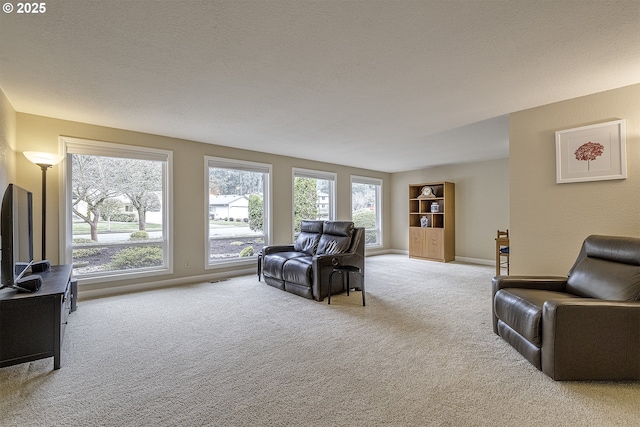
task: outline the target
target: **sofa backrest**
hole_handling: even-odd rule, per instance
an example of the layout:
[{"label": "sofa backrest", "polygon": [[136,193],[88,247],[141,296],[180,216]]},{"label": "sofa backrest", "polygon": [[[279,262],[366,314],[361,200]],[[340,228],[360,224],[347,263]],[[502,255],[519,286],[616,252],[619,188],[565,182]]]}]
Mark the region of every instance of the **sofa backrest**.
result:
[{"label": "sofa backrest", "polygon": [[323,231],[323,227],[324,221],[320,220],[303,220],[301,223],[301,231],[296,239],[294,243],[294,248],[296,251],[305,253],[309,255],[313,255],[316,253],[321,235]]},{"label": "sofa backrest", "polygon": [[318,244],[318,248],[316,254],[320,255],[325,254],[337,254],[347,252],[351,246],[354,227],[354,223],[350,221],[325,221],[323,225],[323,231]]},{"label": "sofa backrest", "polygon": [[626,301],[640,301],[640,238],[591,235],[584,241],[578,258],[570,270],[567,285],[567,291],[580,296],[607,300]]}]

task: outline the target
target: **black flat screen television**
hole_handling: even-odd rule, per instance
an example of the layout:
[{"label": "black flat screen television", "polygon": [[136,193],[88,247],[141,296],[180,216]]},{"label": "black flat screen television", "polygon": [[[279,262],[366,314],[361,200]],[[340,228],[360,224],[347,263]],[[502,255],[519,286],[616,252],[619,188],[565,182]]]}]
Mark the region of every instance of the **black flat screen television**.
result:
[{"label": "black flat screen television", "polygon": [[28,270],[33,261],[33,216],[32,193],[14,184],[9,184],[3,196],[0,212],[0,237],[1,241],[0,280],[3,287],[12,287]]}]

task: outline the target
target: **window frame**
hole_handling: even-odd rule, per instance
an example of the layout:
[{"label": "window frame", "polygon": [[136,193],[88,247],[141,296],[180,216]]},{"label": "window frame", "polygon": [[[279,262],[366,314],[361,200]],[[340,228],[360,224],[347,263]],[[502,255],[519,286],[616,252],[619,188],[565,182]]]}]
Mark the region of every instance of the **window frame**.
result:
[{"label": "window frame", "polygon": [[270,245],[272,241],[272,202],[271,198],[272,190],[273,168],[272,164],[233,159],[205,155],[204,160],[204,228],[205,233],[204,252],[204,262],[205,270],[209,270],[230,267],[240,265],[249,265],[257,262],[257,257],[242,258],[234,259],[226,259],[214,263],[210,263],[210,243],[209,214],[210,216],[209,195],[209,172],[212,162],[221,168],[241,170],[245,171],[267,173],[267,179],[263,180],[264,193],[263,197],[264,213],[264,246]]},{"label": "window frame", "polygon": [[296,237],[295,224],[295,178],[308,178],[320,180],[326,180],[330,182],[329,191],[329,220],[335,220],[336,216],[336,209],[337,199],[336,195],[337,181],[337,173],[333,172],[314,170],[294,167],[292,170],[292,204],[291,208],[292,216],[292,235]]},{"label": "window frame", "polygon": [[[63,207],[63,214],[60,218],[60,233],[64,238],[60,239],[60,257],[63,263],[67,264],[72,262],[73,240],[72,211],[71,206],[72,200],[72,165],[71,156],[75,154],[114,157],[129,159],[159,161],[163,162],[162,202],[163,228],[162,242],[154,242],[163,246],[163,265],[158,267],[152,267],[137,269],[132,271],[122,270],[77,276],[80,285],[100,283],[173,274],[174,265],[173,244],[173,151],[132,145],[85,139],[80,138],[60,137],[59,140],[64,156],[61,166],[62,177],[60,184],[63,190],[60,194],[60,202]],[[126,246],[139,246],[137,243]]]},{"label": "window frame", "polygon": [[383,180],[379,178],[368,177],[355,175],[350,175],[350,204],[351,218],[353,222],[353,184],[357,184],[372,185],[376,187],[376,204],[375,208],[376,220],[376,228],[374,230],[378,236],[378,243],[374,244],[365,244],[365,248],[379,248],[383,247],[383,221],[382,216],[383,208]]}]

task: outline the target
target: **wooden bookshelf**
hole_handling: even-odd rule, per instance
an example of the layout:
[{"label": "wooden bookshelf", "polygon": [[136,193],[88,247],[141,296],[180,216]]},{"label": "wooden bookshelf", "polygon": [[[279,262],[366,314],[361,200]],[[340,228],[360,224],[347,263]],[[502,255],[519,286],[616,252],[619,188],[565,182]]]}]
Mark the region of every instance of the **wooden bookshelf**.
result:
[{"label": "wooden bookshelf", "polygon": [[432,183],[413,184],[409,185],[409,257],[446,262],[453,261],[455,257],[455,184],[450,182],[436,182]]}]

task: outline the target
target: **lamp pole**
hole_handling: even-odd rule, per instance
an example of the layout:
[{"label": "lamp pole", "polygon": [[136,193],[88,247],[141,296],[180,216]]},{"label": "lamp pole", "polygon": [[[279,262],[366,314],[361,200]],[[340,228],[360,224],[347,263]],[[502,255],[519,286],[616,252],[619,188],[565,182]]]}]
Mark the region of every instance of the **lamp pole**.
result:
[{"label": "lamp pole", "polygon": [[41,251],[42,261],[46,260],[46,173],[48,169],[62,161],[64,157],[63,155],[29,151],[23,153],[27,159],[41,168],[42,174],[42,236],[41,240],[42,246]]},{"label": "lamp pole", "polygon": [[46,261],[46,198],[46,173],[48,168],[52,167],[52,165],[38,163],[42,171],[42,236],[41,241],[42,245],[41,252],[41,259]]}]

